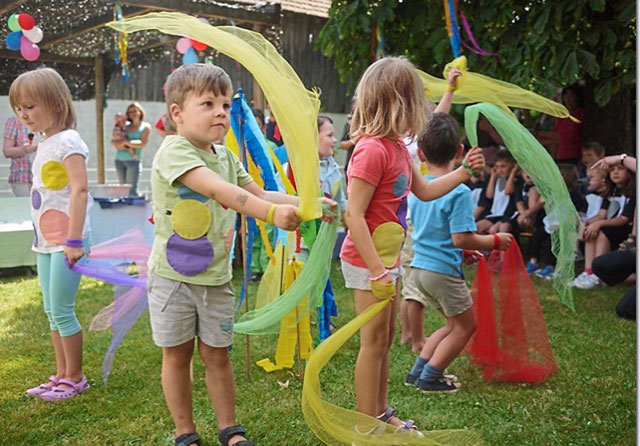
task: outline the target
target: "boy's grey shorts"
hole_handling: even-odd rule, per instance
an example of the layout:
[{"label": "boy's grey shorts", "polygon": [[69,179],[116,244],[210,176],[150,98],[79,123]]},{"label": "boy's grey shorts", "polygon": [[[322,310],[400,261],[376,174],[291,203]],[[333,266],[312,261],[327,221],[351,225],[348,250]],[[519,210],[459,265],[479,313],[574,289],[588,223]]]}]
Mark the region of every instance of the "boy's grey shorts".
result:
[{"label": "boy's grey shorts", "polygon": [[[369,277],[370,277],[370,273],[368,269],[353,265],[341,259],[341,268],[345,281],[345,288],[371,291],[371,287]],[[391,269],[389,274],[394,282],[403,275],[403,269],[401,265],[399,267]]]},{"label": "boy's grey shorts", "polygon": [[425,305],[437,309],[441,308],[447,317],[452,317],[462,313],[472,306],[472,300],[465,282],[463,278],[452,276],[418,268],[412,268],[412,272],[411,276],[417,288],[421,293],[423,299],[413,298]]},{"label": "boy's grey shorts", "polygon": [[229,347],[233,342],[234,293],[230,282],[217,286],[205,286],[186,283],[166,278],[149,272],[147,289],[153,342],[160,347],[172,347],[180,345],[197,337],[207,345],[213,347]]}]

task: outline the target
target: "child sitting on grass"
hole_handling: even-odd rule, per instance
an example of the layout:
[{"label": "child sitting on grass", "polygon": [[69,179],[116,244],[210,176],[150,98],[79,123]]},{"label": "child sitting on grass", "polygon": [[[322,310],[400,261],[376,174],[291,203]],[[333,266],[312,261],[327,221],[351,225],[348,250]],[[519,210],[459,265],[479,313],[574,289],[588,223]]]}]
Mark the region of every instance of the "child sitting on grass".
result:
[{"label": "child sitting on grass", "polygon": [[[476,325],[472,302],[464,278],[462,267],[463,250],[507,249],[512,239],[509,233],[498,233],[491,235],[479,235],[475,233],[476,227],[473,215],[472,196],[470,189],[463,183],[445,195],[432,201],[424,202],[410,196],[409,207],[415,223],[415,230],[412,237],[415,254],[411,266],[417,289],[422,293],[422,302],[412,310],[424,312],[424,307],[428,305],[440,311],[446,318],[446,325],[435,331],[426,341],[414,365],[404,382],[408,385],[414,385],[424,392],[456,392],[458,387],[449,376],[443,375],[444,370],[460,353],[474,332]],[[450,173],[462,157],[463,146],[459,142],[458,124],[453,117],[443,113],[435,113],[428,119],[426,132],[418,144],[426,160],[429,173],[425,178],[430,181]]]},{"label": "child sitting on grass", "polygon": [[511,229],[511,220],[516,210],[516,191],[519,186],[519,178],[517,178],[517,166],[511,155],[506,149],[502,149],[497,153],[495,162],[485,193],[487,199],[492,201],[490,211],[485,218],[477,222],[478,233],[483,234],[491,234],[499,232],[509,232]]}]

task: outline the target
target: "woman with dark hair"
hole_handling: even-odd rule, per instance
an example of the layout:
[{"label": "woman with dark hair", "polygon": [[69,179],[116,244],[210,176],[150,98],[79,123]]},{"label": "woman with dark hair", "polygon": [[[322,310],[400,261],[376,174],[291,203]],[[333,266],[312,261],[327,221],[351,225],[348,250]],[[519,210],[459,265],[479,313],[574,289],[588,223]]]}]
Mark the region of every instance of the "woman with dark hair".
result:
[{"label": "woman with dark hair", "polygon": [[111,144],[117,149],[115,163],[116,171],[118,178],[119,184],[131,184],[129,196],[138,196],[138,180],[141,167],[140,157],[142,148],[144,148],[148,142],[150,134],[151,125],[143,120],[145,112],[142,106],[138,102],[133,102],[127,107],[126,116],[128,123],[126,127],[126,138],[122,140],[115,138],[111,139]]}]

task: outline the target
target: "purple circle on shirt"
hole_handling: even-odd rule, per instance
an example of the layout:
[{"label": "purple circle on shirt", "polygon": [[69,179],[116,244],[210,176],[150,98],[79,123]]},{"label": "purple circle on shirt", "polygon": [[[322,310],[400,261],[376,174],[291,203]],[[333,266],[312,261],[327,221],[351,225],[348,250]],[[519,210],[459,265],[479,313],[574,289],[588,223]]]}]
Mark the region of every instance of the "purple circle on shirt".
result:
[{"label": "purple circle on shirt", "polygon": [[41,204],[42,202],[42,198],[40,193],[36,190],[34,190],[31,195],[31,197],[32,207],[37,210],[40,209]]},{"label": "purple circle on shirt", "polygon": [[408,184],[408,180],[407,176],[403,173],[402,172],[394,183],[392,189],[393,194],[397,197],[401,197],[405,192],[407,188]]},{"label": "purple circle on shirt", "polygon": [[203,272],[211,265],[214,255],[214,251],[212,245],[205,236],[192,240],[185,239],[175,233],[167,240],[166,251],[167,261],[172,268],[179,273],[185,276],[194,276]]}]

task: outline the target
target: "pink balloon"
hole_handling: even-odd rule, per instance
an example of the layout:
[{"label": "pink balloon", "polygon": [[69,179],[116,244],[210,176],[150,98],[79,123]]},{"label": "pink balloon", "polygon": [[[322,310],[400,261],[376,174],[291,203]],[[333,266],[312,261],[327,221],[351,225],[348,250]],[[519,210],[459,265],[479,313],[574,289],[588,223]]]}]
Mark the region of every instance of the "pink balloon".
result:
[{"label": "pink balloon", "polygon": [[176,46],[177,51],[181,54],[185,54],[192,45],[190,39],[183,37],[177,41]]},{"label": "pink balloon", "polygon": [[40,51],[39,47],[24,36],[22,36],[20,42],[20,51],[23,58],[28,61],[34,61],[38,59],[40,55]]}]

